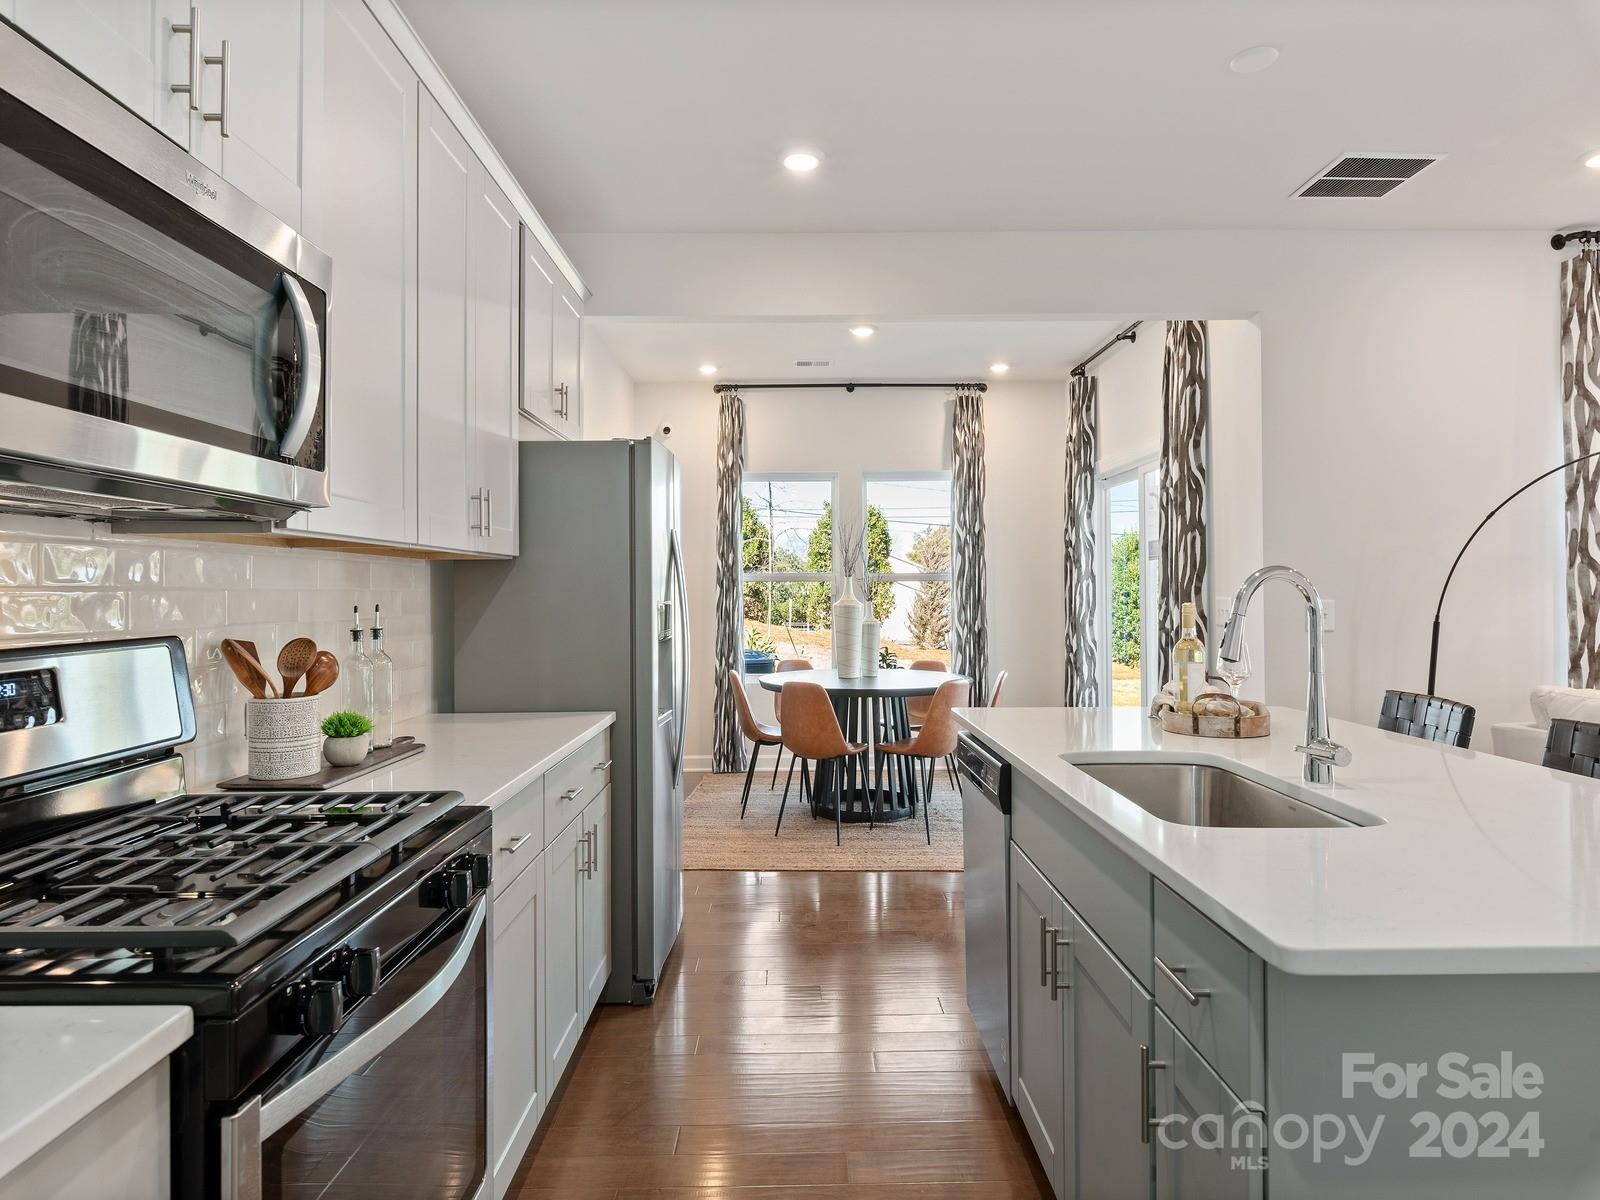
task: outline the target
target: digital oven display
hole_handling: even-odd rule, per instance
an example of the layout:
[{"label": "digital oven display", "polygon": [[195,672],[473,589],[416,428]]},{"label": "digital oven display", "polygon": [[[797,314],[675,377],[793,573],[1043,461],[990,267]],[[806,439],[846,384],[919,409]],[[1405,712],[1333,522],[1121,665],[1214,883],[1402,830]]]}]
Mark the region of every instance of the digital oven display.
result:
[{"label": "digital oven display", "polygon": [[56,675],[52,669],[35,670],[0,674],[0,733],[51,725],[59,722],[63,716]]}]

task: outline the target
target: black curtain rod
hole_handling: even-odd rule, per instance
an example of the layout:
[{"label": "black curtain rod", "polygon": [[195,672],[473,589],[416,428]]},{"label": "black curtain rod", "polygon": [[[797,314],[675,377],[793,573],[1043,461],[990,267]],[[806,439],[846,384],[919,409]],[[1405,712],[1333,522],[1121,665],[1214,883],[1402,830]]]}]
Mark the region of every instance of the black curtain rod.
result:
[{"label": "black curtain rod", "polygon": [[1551,237],[1551,243],[1552,248],[1559,251],[1572,243],[1593,244],[1600,243],[1600,230],[1577,230],[1563,233],[1559,232]]},{"label": "black curtain rod", "polygon": [[982,382],[787,382],[783,383],[759,383],[753,384],[717,383],[713,389],[716,394],[733,391],[805,389],[842,389],[852,392],[859,388],[899,388],[972,389],[981,393],[987,391],[987,384]]},{"label": "black curtain rod", "polygon": [[1135,321],[1089,355],[1070,371],[1072,377],[1081,377],[1085,375],[1088,367],[1097,359],[1124,341],[1131,343],[1136,341],[1137,331],[1142,322]]}]

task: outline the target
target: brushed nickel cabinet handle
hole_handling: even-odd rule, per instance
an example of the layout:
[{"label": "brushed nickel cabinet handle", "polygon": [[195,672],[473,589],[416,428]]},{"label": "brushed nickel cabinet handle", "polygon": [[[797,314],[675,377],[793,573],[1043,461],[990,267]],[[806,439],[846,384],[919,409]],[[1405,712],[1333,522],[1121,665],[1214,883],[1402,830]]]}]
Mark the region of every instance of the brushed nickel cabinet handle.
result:
[{"label": "brushed nickel cabinet handle", "polygon": [[204,65],[218,66],[222,69],[219,96],[219,106],[217,112],[202,112],[202,119],[206,122],[219,123],[221,136],[225,139],[230,137],[228,117],[230,61],[229,40],[222,39],[220,55],[204,55],[201,60]]},{"label": "brushed nickel cabinet handle", "polygon": [[188,107],[192,112],[200,109],[200,55],[199,51],[200,37],[199,8],[191,4],[187,23],[173,23],[170,28],[172,34],[188,36],[188,69],[187,82],[169,85],[171,93],[188,95]]},{"label": "brushed nickel cabinet handle", "polygon": [[601,772],[608,772],[612,765],[612,759],[609,758],[594,765],[593,770]]},{"label": "brushed nickel cabinet handle", "polygon": [[576,799],[584,793],[585,788],[580,786],[571,789],[561,795],[560,799],[563,801],[572,801]]},{"label": "brushed nickel cabinet handle", "polygon": [[1191,1007],[1198,1006],[1201,1000],[1210,997],[1212,993],[1210,989],[1191,989],[1181,977],[1189,968],[1184,965],[1170,966],[1158,956],[1154,956],[1154,964],[1180,992]]},{"label": "brushed nickel cabinet handle", "polygon": [[500,849],[509,854],[516,854],[531,838],[532,834],[523,834],[513,838]]},{"label": "brushed nickel cabinet handle", "polygon": [[1050,943],[1055,931],[1049,927],[1045,916],[1041,915],[1039,919],[1040,941],[1040,987],[1049,987],[1050,983],[1049,965],[1050,949]]},{"label": "brushed nickel cabinet handle", "polygon": [[1150,1073],[1154,1070],[1164,1069],[1167,1065],[1164,1060],[1151,1060],[1149,1045],[1139,1045],[1140,1057],[1140,1139],[1142,1144],[1150,1144],[1150,1129],[1162,1127],[1165,1119],[1151,1118]]},{"label": "brushed nickel cabinet handle", "polygon": [[1061,971],[1059,955],[1061,949],[1072,947],[1072,939],[1059,938],[1054,940],[1051,952],[1051,973],[1052,977],[1051,992],[1051,998],[1055,999],[1063,992],[1071,989],[1071,983],[1061,983]]}]

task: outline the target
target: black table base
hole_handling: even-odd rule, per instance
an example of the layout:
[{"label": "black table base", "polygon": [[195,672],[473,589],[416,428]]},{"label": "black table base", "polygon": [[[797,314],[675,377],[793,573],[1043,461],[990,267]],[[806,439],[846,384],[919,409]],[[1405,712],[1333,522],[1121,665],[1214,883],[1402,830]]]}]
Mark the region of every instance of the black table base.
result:
[{"label": "black table base", "polygon": [[[842,771],[842,805],[838,819],[844,823],[897,822],[911,819],[916,813],[915,761],[903,755],[886,755],[880,769],[867,754],[848,757],[840,764],[825,762],[818,764],[812,781],[811,802],[813,816],[834,819],[835,771]],[[911,733],[907,704],[904,697],[889,697],[834,695],[832,704],[847,741],[854,743],[894,742],[909,738]]]}]

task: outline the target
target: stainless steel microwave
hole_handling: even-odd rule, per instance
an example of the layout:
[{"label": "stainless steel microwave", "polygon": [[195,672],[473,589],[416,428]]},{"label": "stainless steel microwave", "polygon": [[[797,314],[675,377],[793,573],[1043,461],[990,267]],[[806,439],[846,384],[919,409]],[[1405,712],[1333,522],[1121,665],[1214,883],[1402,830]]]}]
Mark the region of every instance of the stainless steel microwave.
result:
[{"label": "stainless steel microwave", "polygon": [[332,261],[291,229],[14,28],[0,20],[0,511],[158,522],[277,521],[328,502],[326,354]]}]

